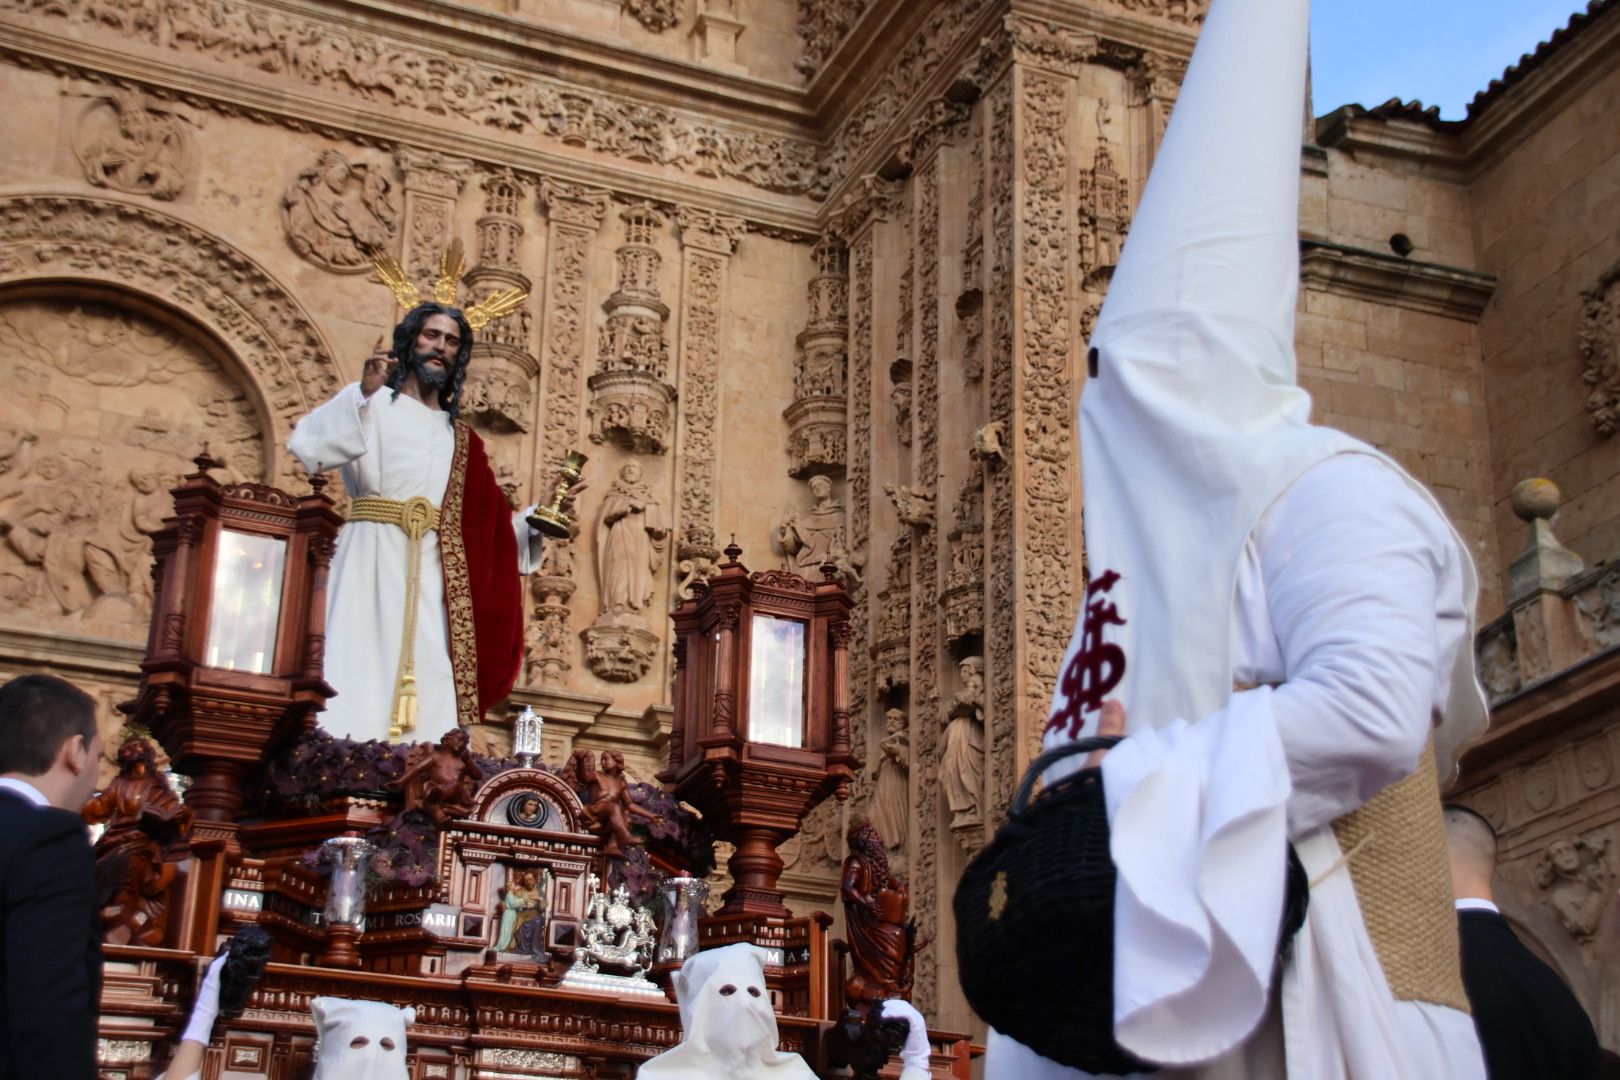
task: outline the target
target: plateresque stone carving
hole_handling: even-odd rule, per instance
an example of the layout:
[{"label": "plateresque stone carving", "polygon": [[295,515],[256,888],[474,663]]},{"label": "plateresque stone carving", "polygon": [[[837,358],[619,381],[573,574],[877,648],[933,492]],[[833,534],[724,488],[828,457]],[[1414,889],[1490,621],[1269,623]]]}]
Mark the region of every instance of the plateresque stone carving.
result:
[{"label": "plateresque stone carving", "polygon": [[92,99],[80,115],[74,135],[74,149],[90,185],[162,200],[174,200],[185,188],[194,155],[189,114],[176,106],[158,102],[137,91],[121,90]]},{"label": "plateresque stone carving", "polygon": [[370,270],[370,250],[388,248],[398,234],[400,207],[391,184],[380,167],[351,163],[340,153],[331,149],[322,151],[314,164],[302,170],[282,196],[281,211],[283,226],[290,246],[298,255],[317,266],[336,273],[361,273]]}]

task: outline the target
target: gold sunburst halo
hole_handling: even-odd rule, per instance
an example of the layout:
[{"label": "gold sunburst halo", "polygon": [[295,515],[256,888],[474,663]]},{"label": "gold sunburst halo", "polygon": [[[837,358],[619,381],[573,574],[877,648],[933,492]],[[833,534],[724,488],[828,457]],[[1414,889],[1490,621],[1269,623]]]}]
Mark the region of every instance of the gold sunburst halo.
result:
[{"label": "gold sunburst halo", "polygon": [[490,322],[507,317],[520,309],[529,295],[526,290],[508,289],[494,292],[477,303],[464,309],[463,313],[470,327],[475,330],[481,329]]},{"label": "gold sunburst halo", "polygon": [[466,263],[461,240],[457,238],[452,240],[440,259],[440,274],[433,291],[434,299],[440,304],[455,305],[458,284],[466,269]]},{"label": "gold sunburst halo", "polygon": [[[429,300],[429,294],[416,286],[396,258],[384,252],[372,252],[374,273],[371,280],[388,287],[402,307],[409,309]],[[471,329],[478,330],[492,322],[508,317],[521,309],[529,294],[525,289],[507,289],[494,292],[462,310]],[[439,275],[432,292],[432,299],[441,304],[456,306],[458,283],[467,270],[462,242],[455,238],[440,257]]]}]

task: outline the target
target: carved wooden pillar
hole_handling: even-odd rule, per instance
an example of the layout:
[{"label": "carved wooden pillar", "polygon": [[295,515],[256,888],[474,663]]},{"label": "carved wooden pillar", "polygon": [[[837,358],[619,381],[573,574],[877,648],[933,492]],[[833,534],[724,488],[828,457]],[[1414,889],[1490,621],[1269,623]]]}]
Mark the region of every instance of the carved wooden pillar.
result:
[{"label": "carved wooden pillar", "polygon": [[437,278],[442,254],[454,236],[454,214],[455,202],[471,170],[470,162],[437,153],[404,148],[396,152],[396,165],[403,177],[404,207],[403,249],[400,261],[415,282],[431,282]]},{"label": "carved wooden pillar", "polygon": [[[539,199],[549,218],[546,248],[543,406],[537,463],[560,461],[580,440],[587,307],[593,240],[602,223],[610,198],[608,191],[546,180],[540,184]],[[560,688],[573,664],[575,638],[570,625],[575,540],[548,542],[548,561],[533,585],[536,604],[533,616],[536,624],[529,643],[529,682],[547,688]]]},{"label": "carved wooden pillar", "polygon": [[729,261],[747,228],[742,218],[681,206],[674,213],[682,246],[681,304],[682,309],[678,380],[679,410],[676,432],[678,531],[675,554],[678,577],[671,603],[676,606],[692,597],[695,586],[705,582],[717,571],[720,552],[716,542],[714,497],[718,465],[719,395],[719,368],[724,340],[723,315],[728,295],[727,280]]}]

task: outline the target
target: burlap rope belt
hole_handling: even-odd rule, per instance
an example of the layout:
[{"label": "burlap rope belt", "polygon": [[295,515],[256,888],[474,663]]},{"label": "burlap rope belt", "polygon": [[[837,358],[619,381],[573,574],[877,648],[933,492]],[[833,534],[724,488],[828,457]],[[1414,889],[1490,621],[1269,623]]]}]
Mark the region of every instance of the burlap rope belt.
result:
[{"label": "burlap rope belt", "polygon": [[428,532],[439,529],[440,510],[424,497],[418,496],[402,501],[369,496],[353,499],[349,515],[349,521],[363,521],[399,526],[408,537],[404,625],[394,695],[390,712],[391,724],[388,738],[395,742],[405,733],[415,729],[418,712],[418,699],[415,686],[414,651],[420,592],[422,540]]}]

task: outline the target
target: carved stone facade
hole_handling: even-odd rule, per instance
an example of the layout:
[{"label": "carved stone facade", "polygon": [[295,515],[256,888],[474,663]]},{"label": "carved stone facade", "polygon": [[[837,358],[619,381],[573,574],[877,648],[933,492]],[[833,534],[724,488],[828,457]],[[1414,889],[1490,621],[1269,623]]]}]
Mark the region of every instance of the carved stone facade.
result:
[{"label": "carved stone facade", "polygon": [[[151,593],[144,534],[167,512],[167,487],[204,442],[232,476],[302,491],[307,479],[283,449],[292,424],[350,380],[399,312],[368,276],[370,251],[391,251],[418,280],[431,280],[451,239],[471,254],[464,293],[531,289],[524,310],[479,332],[466,407],[515,503],[546,497],[568,450],[590,453],[573,539],[553,543],[526,589],[526,663],[515,697],[547,716],[548,751],[619,748],[650,777],[669,725],[669,610],[696,593],[733,535],[756,570],[785,555],[802,572],[830,557],[852,588],[851,735],[863,768],[848,809],[823,805],[784,854],[792,906],[832,910],[847,816],[883,801],[921,922],[916,999],[941,1027],[975,1030],[952,973],[949,897],[965,857],[992,834],[1035,747],[1084,581],[1076,416],[1086,348],[1206,7],[1202,0],[1078,0],[1029,15],[1000,0],[694,0],[472,0],[466,9],[378,0],[359,22],[333,3],[0,0],[0,55],[10,99],[0,180],[0,345],[19,361],[0,418],[0,673],[64,669],[94,688],[109,730],[134,683]],[[1620,110],[1620,8],[1606,6],[1537,62],[1544,78],[1510,78],[1459,128],[1374,109],[1325,117],[1306,160],[1299,370],[1321,420],[1376,443],[1433,489],[1482,568],[1481,672],[1500,716],[1567,693],[1581,729],[1501,741],[1467,788],[1504,828],[1512,903],[1597,1015],[1620,1016],[1620,998],[1587,973],[1614,961],[1618,931],[1590,906],[1615,888],[1614,723],[1567,674],[1620,642],[1620,528],[1610,432],[1620,424],[1620,201],[1612,187],[1620,134],[1577,122]],[[1527,472],[1550,473],[1570,490],[1558,528],[1593,566],[1525,601],[1508,595],[1509,566],[1523,539],[1506,494]],[[604,510],[629,464],[640,470],[634,566],[605,541]],[[982,748],[977,814],[954,811],[940,789],[947,746]],[[1417,245],[1406,257],[1380,254],[1397,231]]]},{"label": "carved stone facade", "polygon": [[599,331],[596,373],[588,380],[590,392],[591,441],[599,443],[611,440],[638,453],[663,454],[671,441],[675,390],[668,382],[669,351],[665,330],[670,311],[660,298],[659,275],[662,261],[655,240],[668,218],[650,203],[642,202],[624,209],[619,216],[624,224],[624,242],[616,251],[618,286],[602,305],[608,318]]}]

